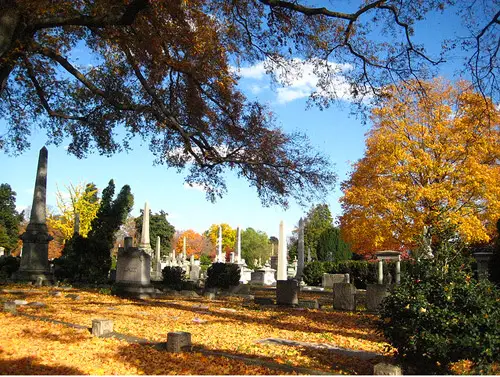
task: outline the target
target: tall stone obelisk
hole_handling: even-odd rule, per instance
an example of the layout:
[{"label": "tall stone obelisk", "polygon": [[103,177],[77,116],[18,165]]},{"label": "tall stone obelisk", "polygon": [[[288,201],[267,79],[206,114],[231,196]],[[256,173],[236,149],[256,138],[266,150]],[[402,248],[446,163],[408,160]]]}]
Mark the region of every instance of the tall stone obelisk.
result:
[{"label": "tall stone obelisk", "polygon": [[218,254],[217,261],[221,263],[225,263],[225,256],[223,256],[222,247],[222,229],[220,225],[219,224],[218,235],[218,240],[217,244],[218,248]]},{"label": "tall stone obelisk", "polygon": [[302,218],[300,218],[299,223],[298,245],[298,262],[297,266],[296,279],[301,280],[302,280],[302,276],[304,267],[304,254],[305,256],[304,249],[304,222]]},{"label": "tall stone obelisk", "polygon": [[143,220],[142,225],[140,242],[138,246],[139,249],[142,250],[147,253],[150,257],[153,256],[153,251],[151,247],[150,241],[149,212],[149,206],[147,202],[145,204],[143,215]]},{"label": "tall stone obelisk", "polygon": [[241,227],[239,226],[237,227],[236,236],[236,263],[240,263],[242,259],[241,252]]},{"label": "tall stone obelisk", "polygon": [[279,227],[279,234],[278,255],[277,278],[277,280],[287,280],[287,248],[285,236],[284,223],[282,220]]},{"label": "tall stone obelisk", "polygon": [[46,197],[47,175],[48,153],[46,147],[42,147],[39,153],[39,157],[30,220],[25,232],[20,237],[23,243],[21,261],[19,270],[15,276],[16,280],[24,280],[35,281],[40,277],[44,280],[53,281],[53,275],[51,274],[48,262],[48,243],[54,238],[48,234],[46,222]]}]

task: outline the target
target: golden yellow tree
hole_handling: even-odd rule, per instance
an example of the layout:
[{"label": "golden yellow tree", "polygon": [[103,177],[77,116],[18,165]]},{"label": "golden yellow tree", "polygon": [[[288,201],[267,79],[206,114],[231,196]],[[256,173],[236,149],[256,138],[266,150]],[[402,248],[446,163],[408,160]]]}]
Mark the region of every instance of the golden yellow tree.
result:
[{"label": "golden yellow tree", "polygon": [[53,214],[49,215],[48,220],[49,224],[55,229],[60,231],[64,240],[70,239],[74,231],[75,214],[80,213],[80,234],[85,237],[91,229],[91,222],[96,217],[100,204],[97,194],[97,189],[93,183],[89,184],[82,184],[66,186],[67,194],[62,192],[57,188],[56,201],[59,214]]},{"label": "golden yellow tree", "polygon": [[[222,246],[223,252],[228,253],[234,251],[235,247],[236,237],[236,229],[231,228],[231,226],[225,223],[220,224],[222,231]],[[217,243],[219,231],[219,224],[212,224],[208,230],[204,233],[207,238],[208,237],[217,250]]]},{"label": "golden yellow tree", "polygon": [[414,246],[415,238],[423,232],[425,226],[429,228],[439,228],[445,222],[456,226],[464,242],[488,241],[494,233],[494,227],[500,213],[500,139],[499,112],[490,99],[470,90],[467,82],[460,82],[454,86],[440,78],[430,82],[409,83],[387,88],[385,96],[372,112],[373,127],[367,135],[365,156],[356,163],[349,179],[342,184],[344,196],[340,199],[343,210],[341,222],[345,240],[350,243],[356,252],[365,253],[387,248],[403,249]]}]

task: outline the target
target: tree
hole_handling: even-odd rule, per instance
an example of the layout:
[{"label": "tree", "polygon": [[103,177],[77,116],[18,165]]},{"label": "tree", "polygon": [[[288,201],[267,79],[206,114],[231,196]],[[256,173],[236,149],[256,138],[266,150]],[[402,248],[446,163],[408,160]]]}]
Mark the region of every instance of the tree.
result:
[{"label": "tree", "polygon": [[181,232],[177,238],[175,246],[176,253],[182,253],[183,249],[183,242],[184,236],[186,239],[186,255],[188,256],[195,255],[198,259],[205,247],[206,241],[205,237],[191,229],[188,230]]},{"label": "tree", "polygon": [[[236,235],[236,230],[232,228],[226,223],[220,224],[222,231],[222,249],[226,256],[235,249]],[[208,230],[204,232],[204,236],[208,238],[213,246],[216,254],[217,252],[217,244],[219,233],[219,224],[212,224]]]},{"label": "tree", "polygon": [[4,183],[0,185],[0,246],[5,248],[5,250],[8,254],[15,249],[18,243],[20,226],[24,216],[24,212],[18,213],[16,209],[16,193],[11,188],[9,184]]},{"label": "tree", "polygon": [[317,249],[317,259],[320,261],[342,261],[351,259],[352,253],[348,244],[343,240],[341,236],[340,229],[332,226],[323,231],[318,240]]},{"label": "tree", "polygon": [[65,187],[69,196],[69,200],[58,188],[56,194],[56,202],[59,213],[57,215],[51,214],[47,217],[47,221],[55,230],[59,230],[63,238],[63,241],[72,238],[74,231],[74,223],[77,212],[80,218],[80,223],[79,232],[83,237],[87,236],[91,228],[91,222],[96,216],[100,205],[97,187],[92,183],[75,185],[71,184]]},{"label": "tree", "polygon": [[388,87],[381,105],[372,111],[373,127],[367,136],[365,156],[355,164],[350,178],[342,184],[344,194],[341,200],[343,211],[341,221],[344,238],[356,252],[367,254],[376,250],[412,248],[415,244],[414,240],[426,230],[456,225],[460,236],[467,243],[486,241],[494,234],[495,223],[500,212],[500,145],[499,112],[489,99],[486,103],[482,95],[468,89],[470,84],[462,82],[454,86],[443,80],[415,83],[424,87],[429,96],[423,97],[413,90],[413,85],[409,84],[396,87]]},{"label": "tree", "polygon": [[[157,237],[160,236],[160,254],[163,256],[167,256],[170,252],[172,245],[172,240],[175,230],[174,226],[169,223],[167,219],[168,214],[162,210],[157,214],[153,214],[150,209],[149,225],[150,241],[152,249],[156,250]],[[137,234],[140,235],[142,230],[143,216],[143,210],[141,210],[141,215],[135,219],[135,225]]]},{"label": "tree", "polygon": [[102,192],[101,204],[96,216],[91,224],[91,228],[87,238],[80,235],[75,235],[66,243],[62,257],[55,261],[57,267],[56,276],[74,281],[95,282],[102,282],[107,281],[107,277],[111,264],[111,251],[114,245],[115,235],[122,224],[124,224],[133,205],[133,197],[129,185],[124,185],[114,200],[115,185],[112,179],[107,186]]},{"label": "tree", "polygon": [[246,262],[249,268],[255,268],[255,261],[260,259],[263,263],[268,260],[271,255],[271,246],[269,242],[269,239],[266,233],[261,231],[257,231],[250,227],[242,231],[241,238],[241,249],[242,257]]},{"label": "tree", "polygon": [[[319,204],[310,208],[304,222],[304,240],[305,254],[309,248],[310,249],[312,258],[317,260],[317,253],[318,241],[322,233],[333,226],[333,220],[328,204]],[[298,232],[298,225],[297,230]]]}]

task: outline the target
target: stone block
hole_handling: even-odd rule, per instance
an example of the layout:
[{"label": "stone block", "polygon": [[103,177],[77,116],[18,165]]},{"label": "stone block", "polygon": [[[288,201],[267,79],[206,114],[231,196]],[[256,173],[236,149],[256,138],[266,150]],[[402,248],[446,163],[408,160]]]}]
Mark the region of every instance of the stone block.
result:
[{"label": "stone block", "polygon": [[355,297],[356,289],[353,284],[347,283],[336,283],[333,287],[334,296],[333,303],[333,308],[337,310],[344,310],[355,311]]},{"label": "stone block", "polygon": [[333,288],[333,284],[340,283],[349,283],[349,274],[332,274],[324,273],[322,279],[322,287],[325,288]]},{"label": "stone block", "polygon": [[16,314],[17,312],[16,304],[13,302],[5,302],[4,305],[4,312],[8,312],[12,314]]},{"label": "stone block", "polygon": [[314,299],[316,300],[299,300],[298,305],[299,307],[304,308],[315,309],[319,309],[319,305],[318,300]]},{"label": "stone block", "polygon": [[374,366],[374,370],[373,374],[376,375],[402,375],[402,371],[400,367],[399,366],[383,363],[379,363],[375,365]]},{"label": "stone block", "polygon": [[168,352],[180,352],[190,349],[191,345],[191,333],[187,332],[169,332],[167,336],[167,348],[166,346]]},{"label": "stone block", "polygon": [[255,304],[264,305],[274,305],[274,301],[272,298],[266,297],[254,297],[254,302]]},{"label": "stone block", "polygon": [[113,332],[113,322],[112,320],[102,319],[96,319],[92,320],[92,335],[99,337],[100,337],[106,334]]},{"label": "stone block", "polygon": [[277,304],[280,305],[291,306],[295,306],[299,304],[298,295],[300,290],[299,281],[297,280],[277,280],[276,292]]},{"label": "stone block", "polygon": [[369,311],[374,312],[378,310],[383,299],[390,295],[389,290],[390,285],[386,284],[367,284],[366,295],[366,309]]},{"label": "stone block", "polygon": [[79,295],[75,294],[68,294],[64,297],[69,298],[70,298],[74,300],[79,300],[82,298]]},{"label": "stone block", "polygon": [[15,305],[28,305],[28,302],[25,300],[14,300]]}]

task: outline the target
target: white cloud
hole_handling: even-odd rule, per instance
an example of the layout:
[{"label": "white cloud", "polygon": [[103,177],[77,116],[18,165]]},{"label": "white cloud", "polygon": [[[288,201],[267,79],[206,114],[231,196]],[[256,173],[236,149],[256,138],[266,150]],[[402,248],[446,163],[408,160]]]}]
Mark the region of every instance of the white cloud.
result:
[{"label": "white cloud", "polygon": [[[284,104],[302,98],[307,98],[312,94],[317,97],[334,98],[349,101],[353,99],[350,93],[350,87],[344,78],[343,73],[353,67],[345,63],[343,65],[321,60],[303,60],[299,59],[283,60],[285,59],[272,61],[269,59],[249,67],[235,68],[234,72],[240,75],[242,78],[261,81],[265,78],[265,73],[271,69],[275,72],[275,77],[279,87],[275,90],[277,94],[276,101],[279,104]],[[249,85],[249,89],[253,94],[257,94],[269,86],[261,84],[254,84]]]}]

